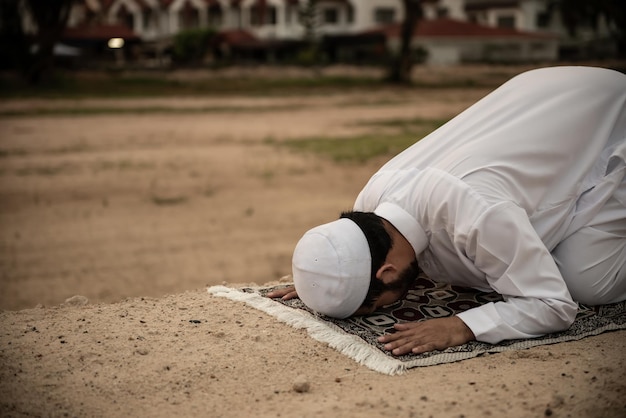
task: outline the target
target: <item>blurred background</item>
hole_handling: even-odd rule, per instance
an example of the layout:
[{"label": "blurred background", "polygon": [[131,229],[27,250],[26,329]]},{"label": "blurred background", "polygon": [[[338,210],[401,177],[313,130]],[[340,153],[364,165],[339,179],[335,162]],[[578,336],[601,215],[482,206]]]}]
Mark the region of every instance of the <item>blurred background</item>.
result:
[{"label": "blurred background", "polygon": [[332,220],[351,206],[361,187],[382,163],[433,130],[515,75],[532,68],[557,65],[591,65],[626,70],[626,4],[619,0],[27,0],[0,0],[0,307],[6,310],[58,305],[73,295],[84,295],[93,303],[118,301],[127,297],[155,297],[216,284],[266,283],[290,274],[292,248],[306,228]]}]

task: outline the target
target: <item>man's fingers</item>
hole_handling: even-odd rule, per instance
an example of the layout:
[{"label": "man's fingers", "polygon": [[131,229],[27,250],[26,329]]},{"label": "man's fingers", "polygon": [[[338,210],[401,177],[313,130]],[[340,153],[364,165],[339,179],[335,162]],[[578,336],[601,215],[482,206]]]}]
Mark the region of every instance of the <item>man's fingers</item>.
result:
[{"label": "man's fingers", "polygon": [[282,300],[289,300],[297,297],[298,296],[296,291],[293,291],[288,293],[283,296],[282,295]]},{"label": "man's fingers", "polygon": [[421,345],[415,347],[410,351],[415,354],[419,354],[428,352],[433,351],[438,349],[435,344],[431,343],[427,344]]},{"label": "man's fingers", "polygon": [[415,345],[411,342],[406,342],[402,344],[391,350],[392,354],[397,355],[401,355],[409,353],[411,353],[412,349]]},{"label": "man's fingers", "polygon": [[384,343],[384,349],[391,352],[395,355],[400,355],[405,354],[410,352],[414,345],[409,339],[404,337],[398,333],[395,333],[382,336],[378,338],[378,342]]},{"label": "man's fingers", "polygon": [[387,350],[390,351],[395,355],[401,355],[409,353],[419,354],[437,350],[438,348],[436,344],[432,342],[424,343],[424,342],[414,338],[413,339],[405,338],[387,344],[383,347]]},{"label": "man's fingers", "polygon": [[288,300],[297,297],[297,293],[294,286],[289,286],[284,288],[273,290],[274,291],[268,293],[266,297],[273,298],[281,298],[284,300]]},{"label": "man's fingers", "polygon": [[383,335],[378,338],[378,342],[385,343],[390,342],[405,337],[405,333],[401,332],[413,329],[421,325],[417,322],[410,323],[396,324],[395,323],[394,328],[397,332],[392,333]]},{"label": "man's fingers", "polygon": [[384,335],[378,338],[378,341],[385,344],[383,349],[390,351],[395,355],[402,355],[410,353],[416,353],[414,354],[429,352],[437,349],[436,345],[432,342],[426,342],[427,340],[419,328],[422,328],[423,323],[416,322],[411,323],[395,324],[394,328],[396,332]]},{"label": "man's fingers", "polygon": [[383,336],[379,337],[379,342],[384,343],[384,349],[390,351],[395,355],[400,355],[410,353],[413,348],[416,344],[415,338],[409,338],[400,332],[396,333],[390,334]]},{"label": "man's fingers", "polygon": [[407,322],[409,323],[404,323],[394,324],[394,329],[398,330],[399,331],[403,331],[415,328],[421,326],[421,322]]},{"label": "man's fingers", "polygon": [[384,344],[384,349],[390,351],[395,355],[400,355],[408,353],[423,353],[435,350],[442,350],[449,347],[459,345],[475,339],[474,335],[464,322],[457,317],[448,317],[418,322],[399,324],[394,325],[395,332],[379,337],[378,341]]}]

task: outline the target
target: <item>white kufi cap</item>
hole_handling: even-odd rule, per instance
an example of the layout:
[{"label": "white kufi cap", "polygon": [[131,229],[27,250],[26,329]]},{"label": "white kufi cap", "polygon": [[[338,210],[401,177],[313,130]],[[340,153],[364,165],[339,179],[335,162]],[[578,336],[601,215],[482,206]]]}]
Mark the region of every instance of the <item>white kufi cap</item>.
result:
[{"label": "white kufi cap", "polygon": [[369,288],[371,272],[371,256],[367,239],[358,225],[350,219],[343,218],[314,228],[305,233],[296,246],[294,251],[292,263],[294,284],[299,297],[309,308],[321,314],[337,318],[348,318],[363,304]]}]

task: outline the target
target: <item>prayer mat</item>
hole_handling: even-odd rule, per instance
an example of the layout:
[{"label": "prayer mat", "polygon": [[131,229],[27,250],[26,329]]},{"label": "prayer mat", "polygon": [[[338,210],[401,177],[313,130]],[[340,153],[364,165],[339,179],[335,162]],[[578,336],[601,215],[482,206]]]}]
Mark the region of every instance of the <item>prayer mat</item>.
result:
[{"label": "prayer mat", "polygon": [[207,289],[210,294],[242,302],[263,311],[292,326],[306,329],[311,337],[325,343],[370,369],[390,375],[400,374],[411,368],[452,362],[476,357],[480,355],[575,340],[613,330],[626,329],[626,302],[592,307],[580,304],[576,320],[568,330],[533,339],[509,340],[496,344],[473,341],[460,346],[422,354],[392,355],[376,340],[379,336],[393,331],[393,324],[449,316],[485,303],[503,300],[499,294],[482,292],[473,289],[433,282],[422,275],[416,281],[413,287],[404,299],[368,315],[340,320],[317,314],[309,309],[298,298],[286,301],[264,297],[268,292],[284,285],[271,287],[234,289],[223,286],[214,286]]}]

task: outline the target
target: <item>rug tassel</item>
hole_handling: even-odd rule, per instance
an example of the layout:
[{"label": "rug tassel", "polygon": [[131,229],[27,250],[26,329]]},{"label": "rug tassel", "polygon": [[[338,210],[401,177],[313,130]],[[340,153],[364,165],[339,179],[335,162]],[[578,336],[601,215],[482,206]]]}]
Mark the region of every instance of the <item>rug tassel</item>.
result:
[{"label": "rug tassel", "polygon": [[313,319],[309,313],[288,307],[256,293],[248,293],[224,286],[212,286],[207,289],[208,293],[215,296],[224,297],[236,301],[240,301],[275,317],[282,322],[299,329],[305,329],[311,337],[330,346],[359,363],[373,370],[390,375],[402,374],[407,370],[406,366],[400,361],[387,356],[357,337],[345,333],[337,327],[336,329],[330,324],[323,324]]}]

